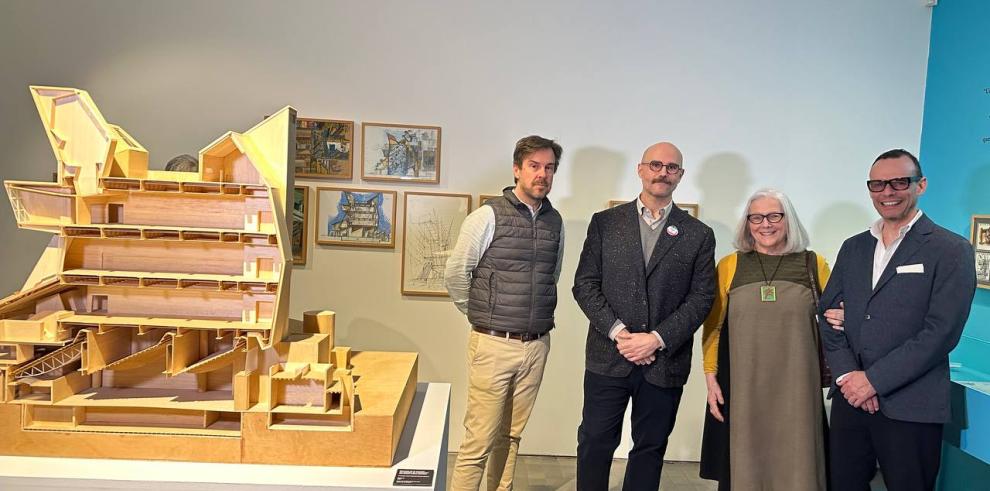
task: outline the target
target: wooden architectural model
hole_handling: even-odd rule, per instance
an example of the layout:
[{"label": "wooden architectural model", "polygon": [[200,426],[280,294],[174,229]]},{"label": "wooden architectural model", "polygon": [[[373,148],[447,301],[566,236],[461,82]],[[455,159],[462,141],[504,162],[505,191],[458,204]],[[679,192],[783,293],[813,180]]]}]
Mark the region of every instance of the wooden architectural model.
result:
[{"label": "wooden architectural model", "polygon": [[13,455],[123,458],[314,465],[391,466],[416,387],[417,354],[409,353],[355,352],[335,345],[333,312],[308,312],[302,322],[289,320],[289,289],[292,260],[290,223],[295,141],[295,111],[288,106],[244,133],[228,132],[199,152],[199,172],[149,171],[147,150],[121,128],[106,122],[85,90],[34,86],[30,89],[57,160],[57,182],[4,182],[19,227],[55,234],[22,289],[0,301],[0,454]]}]

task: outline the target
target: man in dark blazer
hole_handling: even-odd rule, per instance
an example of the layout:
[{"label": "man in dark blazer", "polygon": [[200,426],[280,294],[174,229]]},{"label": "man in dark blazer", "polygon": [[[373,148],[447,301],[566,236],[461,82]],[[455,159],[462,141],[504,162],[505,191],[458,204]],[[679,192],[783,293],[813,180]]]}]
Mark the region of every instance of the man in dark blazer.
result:
[{"label": "man in dark blazer", "polygon": [[649,146],[637,168],[644,187],[636,200],[593,215],[575,277],[573,295],[590,322],[586,345],[583,416],[578,432],[577,486],[578,490],[607,490],[612,456],[619,443],[624,410],[631,398],[633,447],[629,454],[623,490],[657,490],[663,459],[691,362],[693,335],[711,309],[715,290],[714,235],[710,228],[672,203],[672,194],[683,176],[682,155],[674,145],[664,142]]},{"label": "man in dark blazer", "polygon": [[[837,376],[829,395],[833,400],[830,432],[831,488],[847,491],[867,490],[878,461],[888,490],[933,490],[940,463],[942,425],[949,420],[950,387],[948,353],[957,345],[969,314],[976,284],[973,250],[967,240],[935,224],[917,208],[917,201],[928,186],[916,157],[901,148],[881,154],[872,165],[867,186],[880,219],[868,230],[844,241],[822,298],[822,309],[845,308],[837,314],[829,310],[821,323],[823,344],[832,373]],[[828,322],[841,324],[837,330]],[[839,390],[842,397],[832,397]]]}]

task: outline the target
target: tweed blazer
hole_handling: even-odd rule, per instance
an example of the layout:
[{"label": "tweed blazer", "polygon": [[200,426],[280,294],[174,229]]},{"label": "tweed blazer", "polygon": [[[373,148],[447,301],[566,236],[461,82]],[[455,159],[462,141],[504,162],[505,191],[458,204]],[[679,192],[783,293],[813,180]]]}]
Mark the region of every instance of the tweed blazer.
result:
[{"label": "tweed blazer", "polygon": [[[905,236],[875,286],[871,285],[876,239],[867,231],[847,239],[841,247],[831,276],[821,297],[821,310],[838,307],[844,301],[845,312],[844,331],[833,330],[821,316],[820,326],[825,353],[833,375],[837,377],[854,370],[863,370],[879,396],[880,411],[891,419],[927,423],[945,423],[950,418],[950,387],[948,355],[958,342],[969,314],[976,286],[975,265],[972,247],[966,239],[935,224],[923,214]],[[833,385],[829,397],[838,389]]]},{"label": "tweed blazer", "polygon": [[[586,369],[602,376],[627,377],[633,369],[643,369],[647,381],[659,387],[674,388],[685,385],[690,369],[694,334],[711,309],[715,292],[714,234],[711,228],[674,205],[648,263],[644,263],[639,222],[641,218],[635,201],[593,214],[576,273],[572,291],[577,302],[590,321],[586,344]],[[624,358],[607,335],[618,318],[631,333],[657,331],[667,346],[656,353],[656,361],[649,365],[638,367]]]}]

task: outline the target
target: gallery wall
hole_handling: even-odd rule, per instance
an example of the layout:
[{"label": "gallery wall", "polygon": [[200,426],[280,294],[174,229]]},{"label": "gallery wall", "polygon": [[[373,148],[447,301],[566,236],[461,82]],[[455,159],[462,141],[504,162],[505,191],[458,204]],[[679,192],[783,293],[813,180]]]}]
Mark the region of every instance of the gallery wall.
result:
[{"label": "gallery wall", "polygon": [[[155,169],[177,154],[194,153],[227,130],[243,130],[284,105],[292,104],[301,116],[383,122],[442,126],[441,179],[438,185],[376,185],[354,178],[343,185],[410,191],[492,194],[511,183],[511,152],[516,139],[534,133],[557,139],[566,149],[550,197],[564,217],[567,238],[552,351],[541,394],[521,446],[523,454],[574,455],[580,415],[585,319],[569,293],[589,217],[612,199],[634,199],[640,186],[634,170],[644,148],[660,139],[675,142],[684,152],[686,173],[675,197],[678,202],[699,203],[701,218],[715,229],[719,256],[731,250],[731,236],[746,197],[758,187],[775,186],[791,195],[818,251],[832,260],[844,238],[864,229],[875,216],[863,184],[870,161],[892,146],[918,150],[931,13],[920,0],[853,2],[792,1],[450,2],[101,1],[97,2],[6,1],[0,9],[0,51],[4,76],[0,78],[0,178],[49,180],[55,163],[27,90],[29,83],[88,89],[108,121],[122,126],[148,150]],[[338,342],[359,349],[418,351],[421,380],[452,383],[450,444],[453,451],[461,440],[465,393],[466,320],[445,298],[403,297],[399,289],[402,228],[394,251],[310,245],[308,262],[293,273],[291,314],[324,307],[337,311]],[[17,290],[48,237],[16,229],[11,212],[1,210],[0,296]],[[697,460],[705,396],[698,358],[667,457],[676,460]],[[342,184],[298,179],[309,186]]]}]

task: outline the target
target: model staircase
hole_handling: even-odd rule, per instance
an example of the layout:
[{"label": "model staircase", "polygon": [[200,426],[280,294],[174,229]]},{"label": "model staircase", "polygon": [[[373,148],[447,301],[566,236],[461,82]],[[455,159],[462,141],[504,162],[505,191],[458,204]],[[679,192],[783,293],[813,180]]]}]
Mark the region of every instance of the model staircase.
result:
[{"label": "model staircase", "polygon": [[56,370],[81,359],[83,351],[85,348],[85,335],[79,335],[72,343],[56,350],[41,357],[30,361],[16,367],[11,370],[10,375],[12,379],[17,380],[30,377],[37,377]]}]

